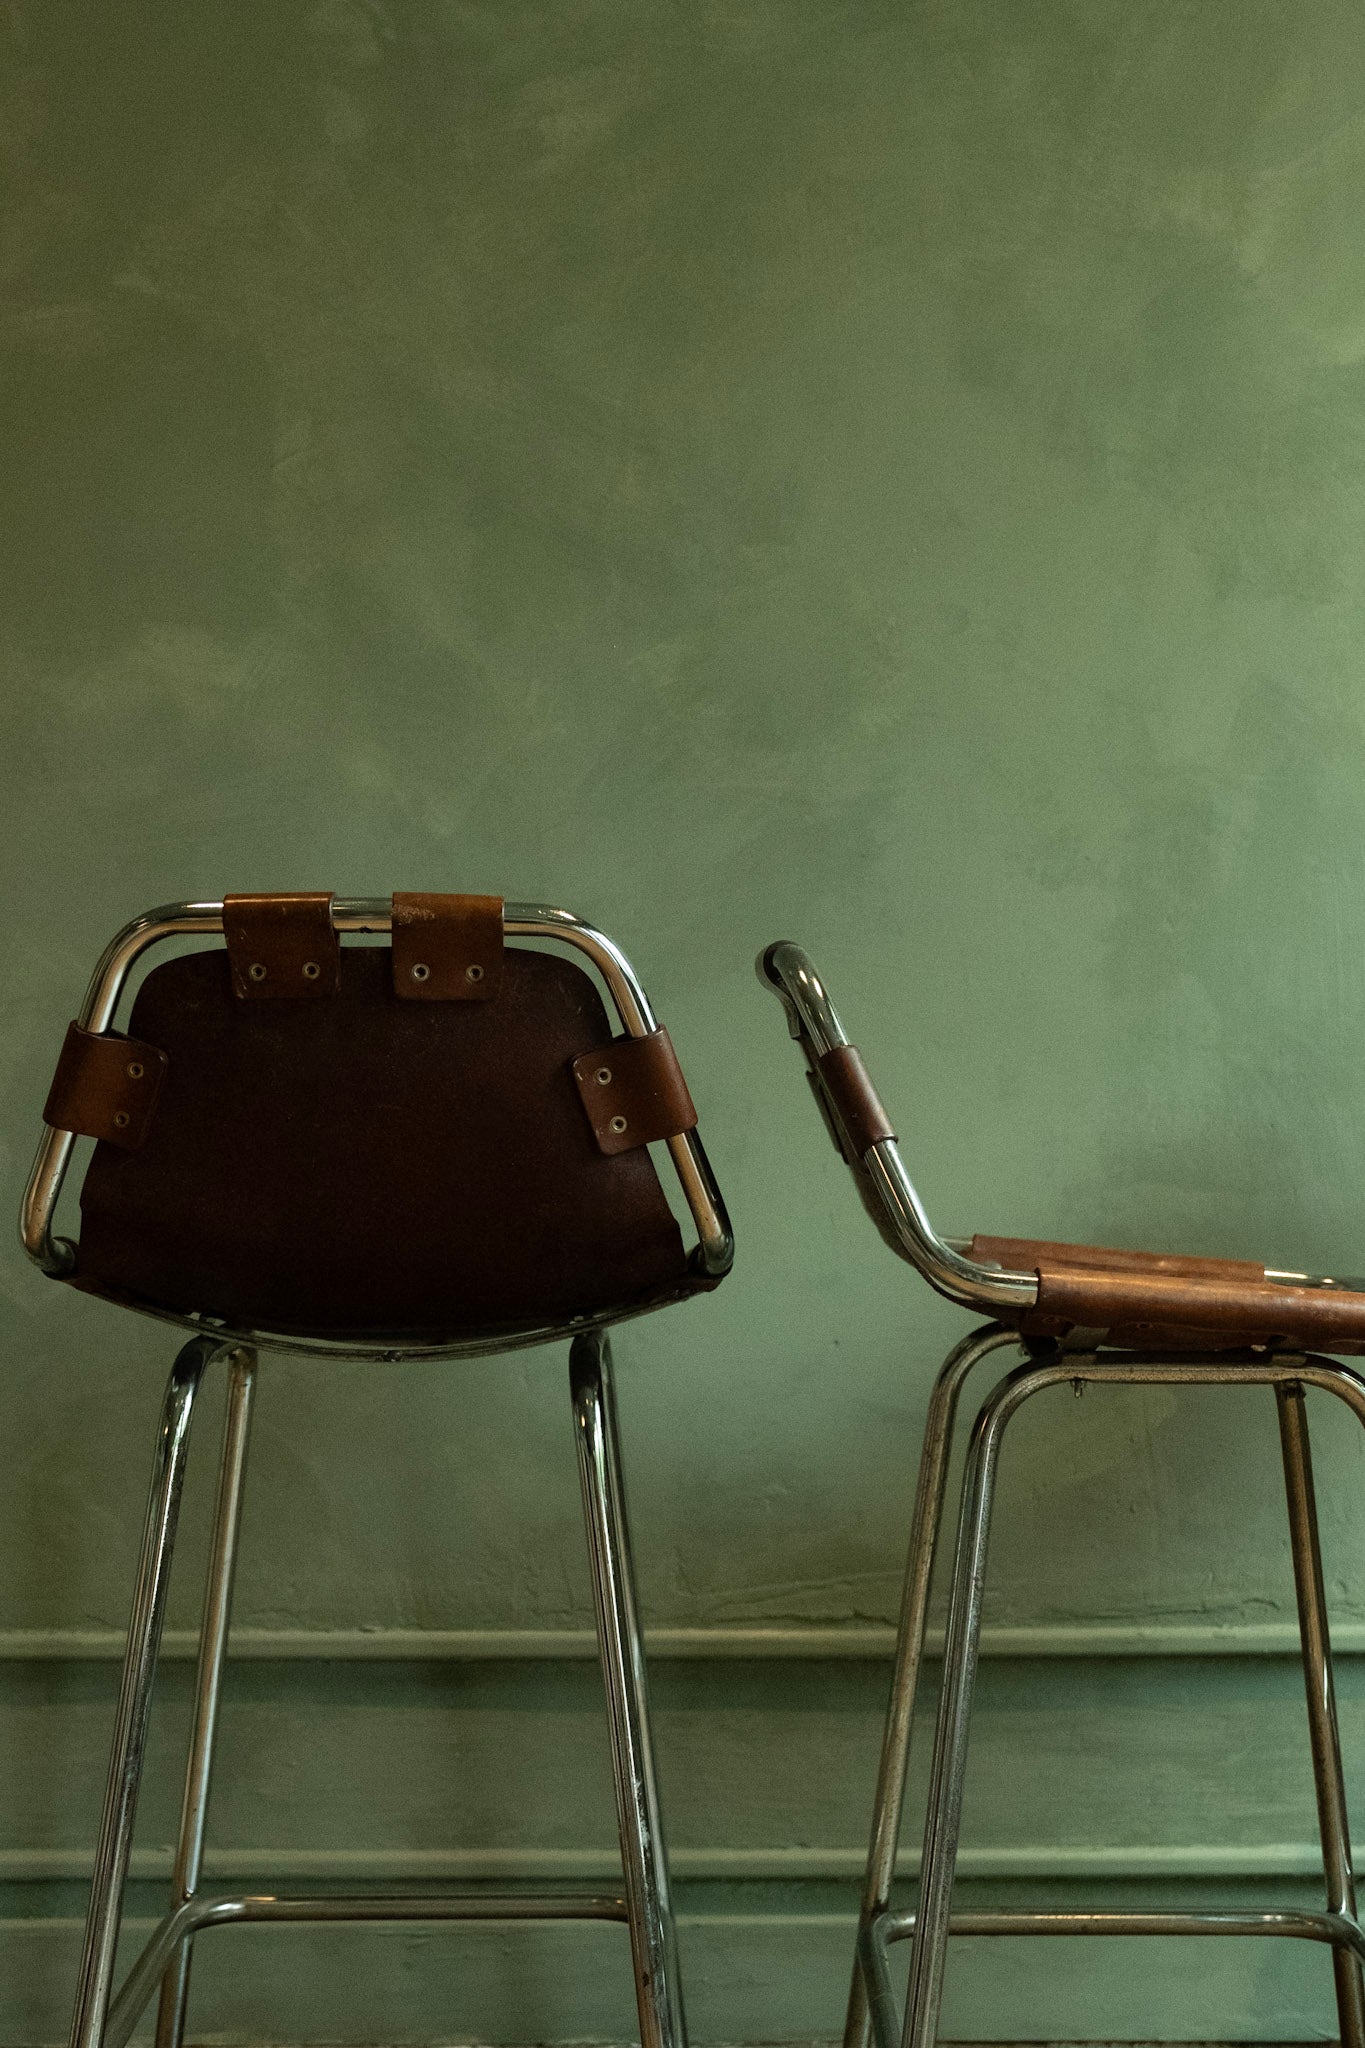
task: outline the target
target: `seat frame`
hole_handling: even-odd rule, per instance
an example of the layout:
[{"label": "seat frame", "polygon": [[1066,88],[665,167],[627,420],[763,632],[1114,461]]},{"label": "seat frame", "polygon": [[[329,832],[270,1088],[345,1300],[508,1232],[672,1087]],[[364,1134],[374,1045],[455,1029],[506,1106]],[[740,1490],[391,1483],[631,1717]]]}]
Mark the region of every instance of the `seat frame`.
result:
[{"label": "seat frame", "polygon": [[[1365,2048],[1365,1940],[1357,1910],[1305,1398],[1307,1388],[1333,1393],[1365,1424],[1365,1373],[1303,1349],[1256,1344],[1240,1349],[1130,1351],[1077,1337],[1026,1336],[1002,1318],[1023,1318],[1038,1299],[1039,1275],[983,1264],[970,1257],[971,1239],[944,1239],[934,1230],[892,1137],[880,1137],[855,1159],[819,1082],[821,1056],[850,1044],[826,988],[803,949],[783,940],[759,955],[758,976],[778,997],[817,1083],[816,1092],[837,1144],[870,1191],[884,1235],[939,1293],[997,1317],[954,1346],[935,1380],[926,1420],[844,2034],[844,2048],[935,2048],[938,2033],[949,1937],[1233,1936],[1305,1939],[1329,1946],[1342,2048]],[[1224,1912],[1002,1911],[953,1913],[952,1904],[996,1480],[1006,1428],[1028,1399],[1052,1387],[1117,1384],[1265,1386],[1275,1391],[1325,1889],[1325,1910]],[[915,1905],[904,1911],[892,1903],[930,1589],[940,1540],[957,1409],[965,1384],[978,1364],[1006,1346],[1022,1347],[1026,1358],[984,1398],[972,1428],[962,1481],[949,1591],[941,1680]],[[1266,1269],[1266,1282],[1288,1288],[1362,1291],[1361,1282]],[[893,1989],[888,1950],[896,1942],[910,1943],[909,1980],[902,2008]]]},{"label": "seat frame", "polygon": [[[145,1310],[195,1332],[174,1361],[159,1418],[72,2024],[71,2048],[123,2048],[159,1986],[156,2048],[182,2048],[195,1936],[220,1926],[304,1921],[314,1923],[620,1921],[629,1934],[642,2048],[686,2048],[686,2029],[659,1797],[606,1323],[649,1311],[639,1303],[510,1337],[435,1344],[317,1342],[267,1331],[233,1331],[207,1318]],[[211,1780],[230,1620],[254,1394],[262,1349],[396,1361],[418,1357],[479,1356],[568,1337],[571,1407],[608,1721],[623,1882],[609,1891],[492,1891],[319,1895],[205,1893],[202,1886]],[[114,1971],[192,1420],[206,1373],[219,1362],[227,1369],[227,1394],[180,1822],[174,1855],[170,1907],[114,1991]],[[161,941],[224,930],[221,901],[159,907],[125,926],[100,958],[79,1017],[85,1030],[110,1030],[134,963]],[[656,1028],[654,1014],[628,959],[606,935],[563,910],[511,904],[504,911],[504,936],[568,945],[585,955],[603,978],[627,1035],[643,1038]],[[54,1279],[73,1272],[77,1248],[53,1233],[54,1214],[76,1143],[73,1133],[47,1128],[22,1205],[21,1238],[30,1258]],[[730,1222],[696,1130],[665,1141],[699,1236],[692,1262],[712,1282],[728,1271],[733,1251]],[[388,900],[333,899],[332,922],[339,932],[383,933],[392,927]]]}]

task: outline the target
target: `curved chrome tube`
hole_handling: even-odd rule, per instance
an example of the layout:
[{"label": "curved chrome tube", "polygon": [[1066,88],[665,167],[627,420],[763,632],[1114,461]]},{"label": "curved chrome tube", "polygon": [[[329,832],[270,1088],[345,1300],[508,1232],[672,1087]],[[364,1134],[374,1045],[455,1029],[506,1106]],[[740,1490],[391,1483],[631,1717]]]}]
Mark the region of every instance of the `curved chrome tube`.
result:
[{"label": "curved chrome tube", "polygon": [[[963,1305],[975,1308],[1020,1307],[1037,1301],[1037,1273],[1017,1273],[981,1264],[966,1256],[959,1242],[939,1237],[908,1174],[894,1138],[874,1144],[862,1160],[862,1171],[905,1255],[939,1292]],[[798,1041],[818,1082],[820,1056],[850,1043],[826,987],[806,952],[792,941],[772,943],[758,956],[758,979],[781,1001],[792,1037]]]},{"label": "curved chrome tube", "polygon": [[[222,901],[167,904],[145,912],[122,929],[105,950],[96,966],[78,1017],[86,1030],[105,1031],[111,1026],[131,970],[144,953],[164,940],[198,934],[222,934]],[[627,1035],[641,1038],[657,1028],[654,1012],[629,960],[612,939],[566,910],[547,906],[508,903],[503,911],[505,936],[562,942],[585,954],[603,978]],[[21,1208],[20,1239],[27,1256],[50,1276],[62,1276],[75,1265],[75,1247],[69,1240],[52,1238],[52,1222],[75,1142],[73,1134],[45,1127]],[[733,1238],[726,1210],[700,1138],[695,1130],[667,1140],[668,1150],[699,1235],[698,1256],[704,1272],[715,1278],[727,1273],[733,1260]],[[391,929],[391,901],[387,898],[334,898],[332,924],[341,933],[385,933]]]}]

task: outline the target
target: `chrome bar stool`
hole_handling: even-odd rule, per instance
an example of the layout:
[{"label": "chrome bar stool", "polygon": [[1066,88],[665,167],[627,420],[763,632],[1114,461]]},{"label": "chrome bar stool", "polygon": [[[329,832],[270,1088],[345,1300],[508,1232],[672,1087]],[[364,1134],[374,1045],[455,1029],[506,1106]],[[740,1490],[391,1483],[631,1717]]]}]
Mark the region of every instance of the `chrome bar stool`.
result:
[{"label": "chrome bar stool", "polygon": [[[71,2037],[73,2048],[123,2048],[158,1985],[157,2048],[177,2048],[183,2037],[193,1939],[208,1929],[238,1923],[582,1919],[628,1926],[643,2048],[686,2048],[684,2019],[631,1560],[606,1326],[715,1287],[731,1265],[732,1238],[680,1067],[627,958],[605,934],[565,911],[485,897],[398,894],[390,902],[313,894],[235,897],[156,908],[123,928],[102,957],[60,1057],[21,1221],[25,1249],[47,1275],[192,1331],[171,1372],[158,1431]],[[375,1359],[470,1358],[568,1338],[571,1400],[612,1751],[623,1882],[618,1891],[306,1897],[205,1894],[201,1889],[207,1812],[258,1353],[264,1349]],[[113,1995],[113,1972],[191,1420],[206,1370],[221,1359],[228,1375],[227,1407],[171,1906]],[[80,1242],[53,1235],[57,1200],[79,1135],[96,1140],[82,1183]],[[155,946],[190,936],[208,943],[160,962],[140,980],[125,1033],[113,1029],[131,972]],[[648,1147],[666,1147],[699,1242],[689,1253]],[[341,947],[340,934],[388,934],[389,944]],[[618,1014],[614,1036],[592,968]]]},{"label": "chrome bar stool", "polygon": [[[1357,1915],[1305,1404],[1307,1387],[1336,1394],[1365,1423],[1365,1375],[1309,1349],[1365,1352],[1365,1283],[1268,1269],[1255,1264],[1006,1239],[938,1237],[905,1170],[893,1128],[810,960],[796,944],[777,941],[758,958],[759,979],[779,997],[828,1129],[882,1238],[943,1296],[993,1318],[954,1347],[935,1381],[927,1417],[844,2039],[846,2048],[930,2048],[936,2041],[949,1934],[981,1936],[1261,1936],[1308,1939],[1329,1946],[1343,2048],[1365,2048],[1365,1941]],[[1082,1384],[1253,1385],[1274,1389],[1284,1472],[1326,1896],[1321,1912],[953,1912],[951,1908],[996,1476],[1005,1430],[1026,1401],[1046,1388]],[[983,1401],[972,1431],[963,1482],[948,1607],[943,1669],[915,1908],[897,1911],[891,1903],[914,1705],[956,1410],[964,1385],[980,1361],[1009,1346],[1025,1355]],[[909,1985],[903,2014],[898,2013],[887,1962],[890,1942],[910,1942]]]}]

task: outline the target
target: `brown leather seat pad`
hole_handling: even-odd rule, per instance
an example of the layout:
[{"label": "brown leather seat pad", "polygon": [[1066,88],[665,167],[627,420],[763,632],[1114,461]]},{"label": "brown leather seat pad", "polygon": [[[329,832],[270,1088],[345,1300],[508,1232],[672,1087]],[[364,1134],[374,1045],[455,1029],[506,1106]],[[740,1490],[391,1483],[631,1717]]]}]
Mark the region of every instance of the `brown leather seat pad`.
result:
[{"label": "brown leather seat pad", "polygon": [[1147,1253],[1037,1241],[975,1236],[971,1257],[1017,1271],[1036,1271],[1040,1281],[1036,1306],[1004,1318],[1026,1332],[1065,1336],[1075,1329],[1102,1332],[1109,1342],[1141,1348],[1159,1342],[1182,1348],[1226,1348],[1257,1342],[1351,1354],[1365,1350],[1365,1294],[1341,1290],[1283,1286],[1267,1281],[1264,1267],[1255,1263]]},{"label": "brown leather seat pad", "polygon": [[242,1003],[232,996],[226,952],[214,948],[164,963],[147,976],[134,1005],[130,1027],[170,1056],[160,1103],[142,1150],[132,1154],[97,1145],[84,1183],[77,1283],[178,1312],[203,1311],[238,1327],[315,1335],[451,1339],[522,1328],[676,1295],[691,1284],[682,1238],[647,1151],[604,1157],[597,1148],[570,1071],[572,1058],[611,1039],[598,990],[574,962],[548,953],[509,949],[501,992],[494,1003],[407,1003],[393,995],[388,947],[343,948],[340,992],[326,1003]]}]

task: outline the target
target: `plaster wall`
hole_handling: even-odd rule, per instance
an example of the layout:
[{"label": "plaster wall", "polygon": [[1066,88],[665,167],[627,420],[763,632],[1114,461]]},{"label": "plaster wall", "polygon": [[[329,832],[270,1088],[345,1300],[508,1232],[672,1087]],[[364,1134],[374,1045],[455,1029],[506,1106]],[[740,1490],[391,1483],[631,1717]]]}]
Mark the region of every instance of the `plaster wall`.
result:
[{"label": "plaster wall", "polygon": [[[0,712],[5,816],[2,1180],[17,1202],[53,1055],[97,949],[125,916],[162,899],[282,886],[491,890],[581,907],[632,952],[686,1063],[740,1237],[736,1274],[714,1298],[631,1329],[617,1342],[645,1612],[664,1635],[659,1732],[700,2038],[811,2038],[837,2026],[918,1429],[932,1367],[964,1322],[885,1256],[818,1129],[753,953],[785,932],[820,961],[896,1117],[913,1171],[942,1226],[1158,1245],[1352,1270],[1361,1267],[1365,587],[1365,18],[1347,2],[737,0],[504,6],[473,0],[279,0],[218,9],[13,0],[0,29]],[[477,1366],[375,1369],[275,1362],[264,1372],[212,1865],[242,1877],[568,1876],[609,1867],[612,1835],[561,1361],[547,1353]],[[1019,1425],[1005,1475],[965,1864],[972,1897],[1308,1897],[1313,1821],[1269,1397],[1139,1392],[1039,1402]],[[62,2032],[166,1334],[39,1281],[11,1252],[0,1270],[6,1469],[0,1516],[0,2036],[27,2044]],[[215,2038],[554,2040],[629,2030],[619,1935],[215,1935],[197,1968],[195,2025]],[[1218,1949],[963,1953],[950,1986],[949,2030],[976,2038],[1295,2038],[1331,2026],[1325,1958]],[[1316,1445],[1353,1784],[1365,1749],[1362,1445],[1334,1412]],[[138,1911],[157,1910],[188,1675],[174,1659],[136,1863]],[[211,1450],[199,1444],[172,1648],[194,1620]]]}]

